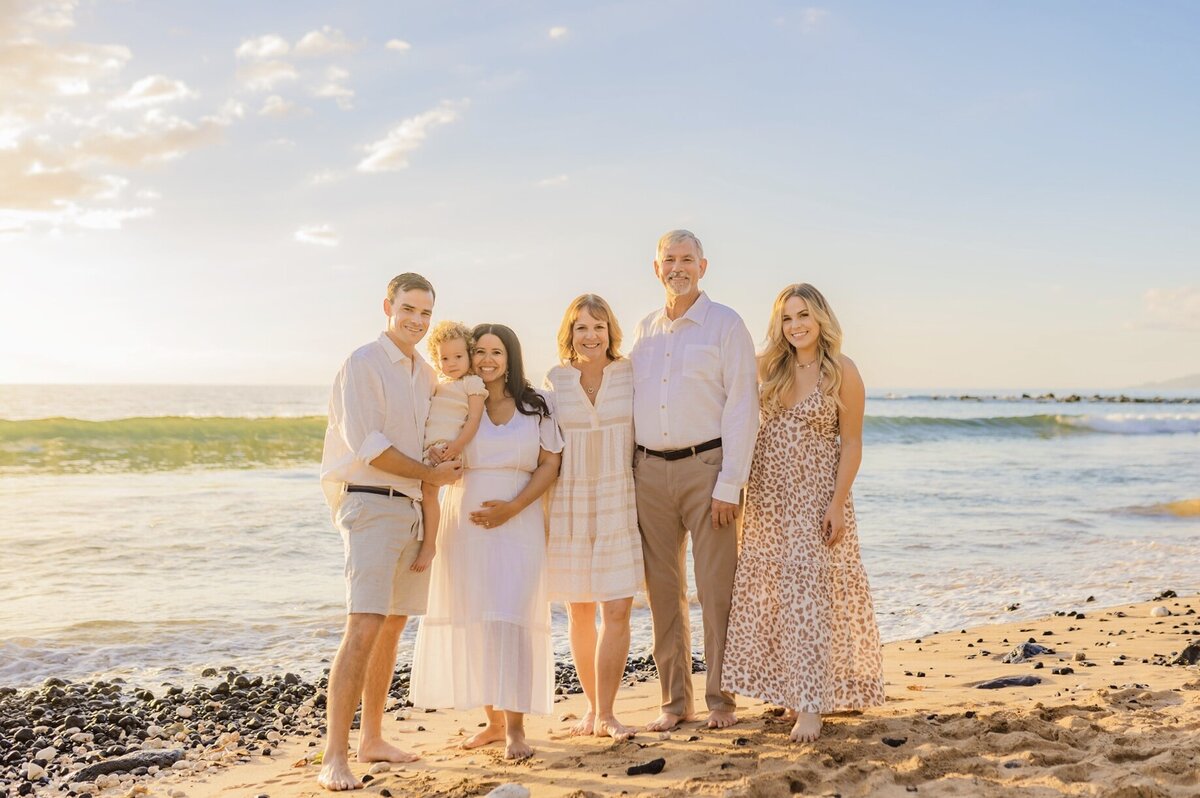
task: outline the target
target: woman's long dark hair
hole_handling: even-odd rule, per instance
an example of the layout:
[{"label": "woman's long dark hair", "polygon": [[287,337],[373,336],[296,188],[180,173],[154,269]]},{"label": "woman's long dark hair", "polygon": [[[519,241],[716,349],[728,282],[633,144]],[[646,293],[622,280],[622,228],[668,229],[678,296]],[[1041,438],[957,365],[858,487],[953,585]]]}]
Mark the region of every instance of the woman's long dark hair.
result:
[{"label": "woman's long dark hair", "polygon": [[472,338],[478,343],[483,335],[493,334],[500,339],[506,351],[507,361],[507,374],[505,382],[506,393],[514,398],[517,411],[525,415],[535,415],[545,418],[551,415],[546,401],[531,385],[525,377],[522,354],[519,340],[513,331],[505,325],[486,323],[475,326],[472,332]]}]

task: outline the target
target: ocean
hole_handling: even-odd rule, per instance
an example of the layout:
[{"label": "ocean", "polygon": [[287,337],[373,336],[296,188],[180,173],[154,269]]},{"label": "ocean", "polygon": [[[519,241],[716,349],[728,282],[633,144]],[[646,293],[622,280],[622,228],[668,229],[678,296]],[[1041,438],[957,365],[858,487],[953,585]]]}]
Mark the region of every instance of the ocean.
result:
[{"label": "ocean", "polygon": [[[256,672],[294,671],[312,677],[329,664],[339,639],[344,604],[341,539],[330,523],[317,478],[328,386],[9,386],[0,389],[0,686],[29,686],[52,676],[73,679],[122,677],[134,683],[198,680],[203,667],[230,665]],[[892,640],[1003,620],[1148,599],[1165,590],[1200,592],[1200,401],[1184,390],[1159,394],[1166,401],[1116,402],[1000,392],[874,391],[868,398],[863,464],[854,489],[862,546],[883,638]],[[638,597],[632,619],[633,654],[648,652],[652,635],[644,597]],[[555,651],[567,657],[565,615],[554,608]],[[411,654],[414,624],[401,643],[401,662]],[[699,608],[693,603],[694,646],[700,648]]]}]

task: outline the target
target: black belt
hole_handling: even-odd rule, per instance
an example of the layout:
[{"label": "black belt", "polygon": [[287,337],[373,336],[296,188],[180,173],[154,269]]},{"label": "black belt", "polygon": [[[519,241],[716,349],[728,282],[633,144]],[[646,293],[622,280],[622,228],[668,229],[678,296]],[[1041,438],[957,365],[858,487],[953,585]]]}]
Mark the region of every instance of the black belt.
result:
[{"label": "black belt", "polygon": [[419,499],[415,499],[393,488],[387,487],[347,484],[345,487],[345,493],[366,493],[391,497],[405,498],[415,502],[421,501]]},{"label": "black belt", "polygon": [[700,453],[721,447],[722,443],[721,438],[717,438],[694,446],[664,451],[653,450],[638,444],[636,448],[647,455],[661,458],[670,461],[688,458]]}]

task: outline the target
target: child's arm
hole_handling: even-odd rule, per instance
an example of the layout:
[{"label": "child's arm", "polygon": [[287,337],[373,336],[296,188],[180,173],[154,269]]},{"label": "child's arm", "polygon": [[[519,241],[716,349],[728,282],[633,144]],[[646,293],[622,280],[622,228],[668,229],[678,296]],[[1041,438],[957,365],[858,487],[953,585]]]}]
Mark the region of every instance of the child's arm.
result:
[{"label": "child's arm", "polygon": [[454,459],[461,455],[465,448],[473,439],[479,428],[484,410],[485,395],[472,394],[468,396],[468,411],[467,418],[461,431],[457,438],[448,445],[441,456],[442,460]]}]

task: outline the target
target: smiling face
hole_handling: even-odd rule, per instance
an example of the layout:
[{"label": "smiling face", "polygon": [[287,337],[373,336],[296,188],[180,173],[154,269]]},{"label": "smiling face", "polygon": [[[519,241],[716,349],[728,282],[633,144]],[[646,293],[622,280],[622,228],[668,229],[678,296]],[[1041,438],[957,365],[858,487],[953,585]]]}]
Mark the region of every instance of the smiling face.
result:
[{"label": "smiling face", "polygon": [[450,338],[441,342],[437,347],[438,368],[442,374],[455,381],[470,372],[471,363],[471,357],[467,347],[467,341],[461,338]]},{"label": "smiling face", "polygon": [[658,253],[658,259],[654,262],[655,273],[664,286],[669,296],[678,299],[685,299],[699,295],[699,282],[705,273],[707,266],[707,260],[701,256],[698,249],[693,241],[685,239],[678,242],[669,244]]},{"label": "smiling face", "polygon": [[576,358],[583,361],[605,360],[609,347],[609,326],[607,322],[593,316],[586,307],[582,307],[572,327],[572,336],[571,345]]},{"label": "smiling face", "polygon": [[393,299],[384,299],[384,310],[388,317],[387,332],[395,344],[406,354],[411,356],[429,328],[435,298],[431,292],[420,289],[411,289],[404,291],[398,291]]},{"label": "smiling face", "polygon": [[503,383],[507,369],[507,352],[501,339],[495,334],[488,333],[479,337],[476,343],[472,357],[472,364],[474,372],[480,376],[486,385],[499,381]]},{"label": "smiling face", "polygon": [[805,299],[799,296],[791,296],[783,304],[780,321],[783,338],[795,348],[798,358],[811,361],[811,357],[806,357],[806,353],[815,353],[819,344],[820,326],[811,312]]}]

